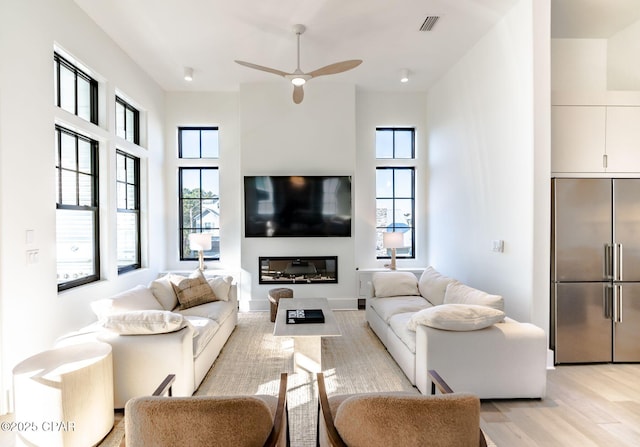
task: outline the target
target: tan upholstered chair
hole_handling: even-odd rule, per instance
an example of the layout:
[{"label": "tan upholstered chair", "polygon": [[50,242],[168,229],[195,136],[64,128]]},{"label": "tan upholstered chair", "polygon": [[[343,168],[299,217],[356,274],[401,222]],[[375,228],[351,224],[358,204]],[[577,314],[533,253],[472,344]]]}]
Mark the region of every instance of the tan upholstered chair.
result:
[{"label": "tan upholstered chair", "polygon": [[271,396],[233,396],[229,397],[211,396],[174,397],[164,395],[172,379],[168,377],[152,396],[139,397],[128,401],[125,408],[125,442],[127,447],[164,447],[187,446],[191,447],[232,446],[289,446],[289,437],[286,396],[287,388],[287,373],[281,374],[278,398]]},{"label": "tan upholstered chair", "polygon": [[443,394],[427,396],[404,393],[374,393],[343,395],[328,397],[323,374],[318,372],[319,409],[318,414],[318,445],[337,447],[371,447],[396,445],[406,447],[425,447],[432,446],[471,447],[486,446],[486,441],[479,425],[480,417],[480,401],[476,396],[468,393],[453,393],[443,380],[433,371],[429,371],[432,382],[432,394],[435,394],[435,385]]}]

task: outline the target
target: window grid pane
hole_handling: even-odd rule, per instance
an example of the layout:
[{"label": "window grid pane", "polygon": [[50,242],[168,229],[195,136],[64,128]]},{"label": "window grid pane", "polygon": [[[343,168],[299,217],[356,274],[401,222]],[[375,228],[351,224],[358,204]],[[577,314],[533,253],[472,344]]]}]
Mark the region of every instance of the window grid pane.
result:
[{"label": "window grid pane", "polygon": [[139,158],[130,155],[122,151],[118,150],[116,154],[118,172],[116,182],[117,206],[117,258],[118,272],[122,273],[136,269],[141,268],[140,228],[139,189]]},{"label": "window grid pane", "polygon": [[396,258],[414,258],[414,242],[415,224],[414,220],[415,204],[414,167],[404,167],[402,168],[376,168],[377,195],[376,202],[376,255],[378,259],[391,257],[391,251],[383,247],[383,232],[398,232],[403,233],[404,241],[404,247],[396,250]]},{"label": "window grid pane", "polygon": [[116,96],[116,135],[135,144],[139,144],[139,111],[120,97]]},{"label": "window grid pane", "polygon": [[90,122],[96,124],[98,123],[98,94],[97,96],[98,85],[97,81],[79,69],[73,64],[58,54],[54,52],[54,60],[55,72],[54,79],[56,83],[56,93],[55,97],[57,106]]},{"label": "window grid pane", "polygon": [[179,158],[188,159],[212,159],[219,158],[218,128],[214,127],[180,127],[178,130],[178,140]]},{"label": "window grid pane", "polygon": [[99,280],[98,189],[97,173],[98,169],[97,160],[98,142],[56,125],[56,190],[57,208],[56,212],[57,280],[59,291]]},{"label": "window grid pane", "polygon": [[198,258],[198,254],[189,248],[188,234],[195,232],[202,232],[211,234],[212,240],[212,249],[204,252],[205,259],[214,260],[219,259],[219,241],[220,219],[219,196],[219,177],[217,168],[179,168],[179,182],[180,186],[179,199],[180,214],[179,218],[180,224],[180,260],[194,260]]}]

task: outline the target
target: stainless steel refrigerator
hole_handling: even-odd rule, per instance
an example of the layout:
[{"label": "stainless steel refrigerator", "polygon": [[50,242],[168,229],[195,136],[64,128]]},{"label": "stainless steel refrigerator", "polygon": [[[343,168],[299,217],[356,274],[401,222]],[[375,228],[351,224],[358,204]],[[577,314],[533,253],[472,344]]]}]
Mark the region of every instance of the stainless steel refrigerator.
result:
[{"label": "stainless steel refrigerator", "polygon": [[552,347],[555,351],[555,363],[628,362],[640,362],[640,179],[570,178],[555,178],[553,182],[551,289],[552,301]]}]

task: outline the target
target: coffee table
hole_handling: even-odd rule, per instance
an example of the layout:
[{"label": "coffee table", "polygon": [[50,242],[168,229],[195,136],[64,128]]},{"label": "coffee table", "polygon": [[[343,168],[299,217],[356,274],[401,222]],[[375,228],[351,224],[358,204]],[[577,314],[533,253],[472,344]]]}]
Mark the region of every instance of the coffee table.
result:
[{"label": "coffee table", "polygon": [[[341,336],[340,328],[326,298],[315,298],[297,299],[279,300],[273,336],[282,337],[292,337],[294,341],[294,364],[296,368],[300,368],[310,372],[322,372],[322,337],[330,337]],[[286,311],[291,309],[322,309],[325,319],[325,323],[286,324]]]}]

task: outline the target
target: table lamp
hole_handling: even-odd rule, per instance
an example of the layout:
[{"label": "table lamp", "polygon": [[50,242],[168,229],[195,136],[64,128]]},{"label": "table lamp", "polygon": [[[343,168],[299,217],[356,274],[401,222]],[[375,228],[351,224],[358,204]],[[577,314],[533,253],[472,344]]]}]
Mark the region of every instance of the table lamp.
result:
[{"label": "table lamp", "polygon": [[384,232],[383,235],[383,247],[391,250],[391,263],[389,267],[392,270],[396,270],[396,248],[404,248],[404,237],[402,233],[398,232]]},{"label": "table lamp", "polygon": [[211,234],[207,233],[189,233],[189,245],[190,249],[194,251],[198,251],[199,257],[199,268],[201,272],[205,269],[203,253],[205,251],[211,250],[212,247]]}]

